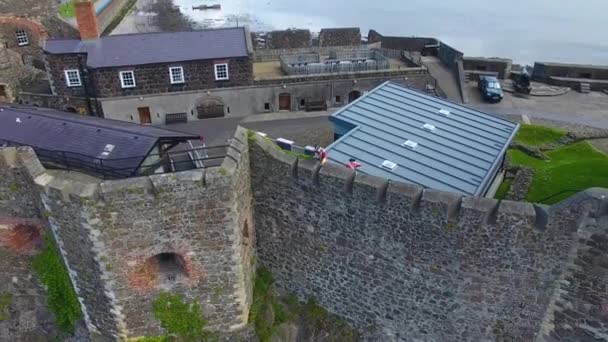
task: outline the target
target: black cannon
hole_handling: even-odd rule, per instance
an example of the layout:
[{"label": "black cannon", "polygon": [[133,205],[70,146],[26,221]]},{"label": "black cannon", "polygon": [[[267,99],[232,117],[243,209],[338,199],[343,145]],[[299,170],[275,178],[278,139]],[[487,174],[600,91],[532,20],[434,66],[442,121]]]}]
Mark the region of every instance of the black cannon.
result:
[{"label": "black cannon", "polygon": [[531,83],[530,76],[525,68],[523,68],[521,73],[516,77],[513,84],[514,88],[514,90],[518,93],[526,94],[530,94],[532,87],[531,88]]}]

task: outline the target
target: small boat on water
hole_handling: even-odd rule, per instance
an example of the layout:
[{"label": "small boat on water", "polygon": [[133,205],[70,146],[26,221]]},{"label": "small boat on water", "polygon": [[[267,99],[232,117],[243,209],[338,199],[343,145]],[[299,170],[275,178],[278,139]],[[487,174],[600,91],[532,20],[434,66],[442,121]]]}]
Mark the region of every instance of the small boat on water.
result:
[{"label": "small boat on water", "polygon": [[195,10],[202,10],[217,9],[221,9],[221,4],[214,4],[212,5],[205,5],[193,6],[192,9]]}]

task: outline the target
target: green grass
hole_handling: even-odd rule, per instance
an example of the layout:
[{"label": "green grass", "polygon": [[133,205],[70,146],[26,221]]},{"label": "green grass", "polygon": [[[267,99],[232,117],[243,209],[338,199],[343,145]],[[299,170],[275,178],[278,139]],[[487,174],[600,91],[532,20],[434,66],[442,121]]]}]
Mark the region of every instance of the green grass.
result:
[{"label": "green grass", "polygon": [[[76,0],[70,0],[70,1],[63,3],[59,6],[59,11],[60,15],[66,18],[71,18],[75,17],[75,4]],[[92,1],[96,3],[97,0]]]},{"label": "green grass", "polygon": [[[513,165],[525,165],[535,169],[534,180],[526,197],[527,201],[548,204],[556,203],[580,191],[593,187],[603,187],[608,188],[608,156],[596,150],[588,142],[581,142],[545,153],[551,160],[541,160],[530,156],[518,150],[510,150],[508,153]],[[548,198],[557,193],[561,194]]]},{"label": "green grass", "polygon": [[512,180],[510,179],[505,179],[500,185],[495,195],[495,199],[505,199],[506,196],[511,186]]},{"label": "green grass", "polygon": [[57,246],[50,233],[44,235],[45,241],[45,248],[34,257],[32,266],[36,274],[47,289],[48,295],[48,305],[49,309],[54,315],[60,330],[69,333],[74,333],[76,322],[81,319],[82,315],[80,309],[80,305],[68,274],[67,270],[59,253]]},{"label": "green grass", "polygon": [[163,292],[153,303],[153,311],[155,316],[160,322],[161,326],[169,336],[162,336],[154,337],[153,341],[162,341],[169,340],[170,336],[175,336],[180,341],[188,342],[216,340],[214,336],[204,329],[208,321],[202,317],[199,303],[195,301],[189,302],[183,299],[180,295]]},{"label": "green grass", "polygon": [[70,1],[63,3],[59,6],[59,11],[60,15],[66,18],[70,18],[75,17],[75,0],[70,0]]},{"label": "green grass", "polygon": [[9,307],[11,303],[12,299],[12,295],[10,293],[6,292],[2,292],[2,294],[0,294],[0,322],[8,319],[10,315],[9,314]]},{"label": "green grass", "polygon": [[561,130],[551,128],[543,126],[531,125],[522,125],[519,130],[515,138],[515,141],[528,146],[538,146],[557,142],[558,140],[566,135],[566,132]]}]

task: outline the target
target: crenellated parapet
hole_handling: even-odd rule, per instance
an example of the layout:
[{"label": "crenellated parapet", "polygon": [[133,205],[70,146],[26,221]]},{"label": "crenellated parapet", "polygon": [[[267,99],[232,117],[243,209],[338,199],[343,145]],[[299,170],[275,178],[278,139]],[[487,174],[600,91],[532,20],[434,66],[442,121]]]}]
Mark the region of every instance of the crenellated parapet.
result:
[{"label": "crenellated parapet", "polygon": [[[376,328],[383,332],[388,340],[494,340],[499,339],[532,340],[538,337],[550,305],[554,302],[559,280],[574,254],[568,252],[574,250],[589,217],[606,217],[608,189],[590,189],[551,207],[542,205],[459,195],[392,181],[353,171],[341,165],[329,163],[321,167],[316,161],[285,152],[272,142],[256,134],[250,134],[251,170],[260,263],[272,270],[279,286],[296,293],[303,299],[314,297],[324,306],[361,329]],[[603,227],[603,234],[608,234],[608,227]]]}]

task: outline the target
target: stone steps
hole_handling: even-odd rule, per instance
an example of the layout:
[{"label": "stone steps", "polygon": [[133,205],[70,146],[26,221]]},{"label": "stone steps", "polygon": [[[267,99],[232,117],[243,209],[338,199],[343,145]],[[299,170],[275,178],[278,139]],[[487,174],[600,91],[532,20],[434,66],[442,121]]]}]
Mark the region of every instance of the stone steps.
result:
[{"label": "stone steps", "polygon": [[591,91],[591,87],[589,83],[580,82],[580,92],[583,93],[590,93]]}]

